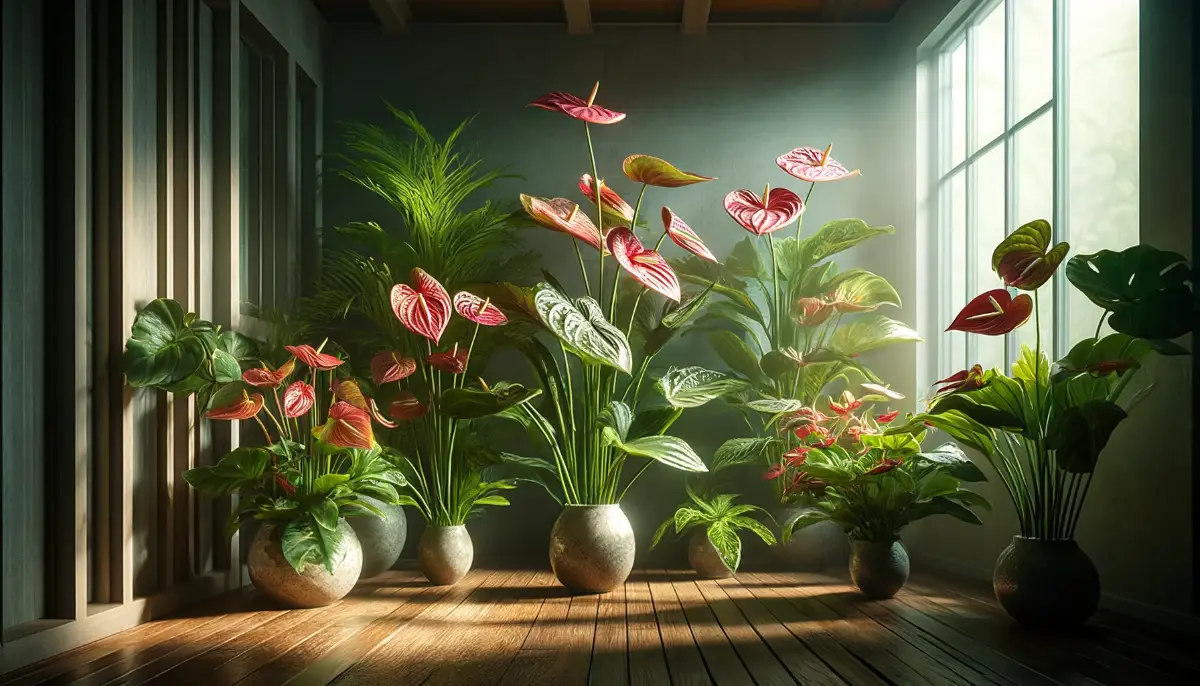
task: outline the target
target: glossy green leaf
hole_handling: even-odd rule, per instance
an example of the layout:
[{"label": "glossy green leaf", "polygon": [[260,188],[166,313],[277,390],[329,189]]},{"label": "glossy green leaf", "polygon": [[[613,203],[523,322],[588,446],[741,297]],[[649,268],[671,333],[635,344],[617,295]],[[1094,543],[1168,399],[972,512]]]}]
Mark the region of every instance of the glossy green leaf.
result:
[{"label": "glossy green leaf", "polygon": [[884,278],[871,272],[862,270],[841,281],[827,294],[832,307],[840,313],[848,313],[872,311],[882,306],[900,307],[900,297],[892,285]]},{"label": "glossy green leaf", "polygon": [[709,284],[704,290],[680,303],[676,303],[668,300],[664,313],[659,322],[646,336],[645,349],[645,354],[650,355],[657,354],[674,336],[683,326],[694,318],[708,301],[713,289],[713,284]]},{"label": "glossy green leaf", "polygon": [[816,524],[826,521],[830,521],[830,514],[821,509],[807,509],[801,511],[796,517],[785,523],[782,529],[781,536],[781,540],[785,543],[789,542],[792,536],[795,532]]},{"label": "glossy green leaf", "polygon": [[1149,245],[1137,245],[1118,252],[1103,250],[1093,254],[1075,256],[1067,262],[1066,274],[1071,283],[1095,304],[1111,312],[1108,323],[1116,331],[1141,338],[1154,339],[1172,339],[1191,331],[1191,318],[1179,315],[1194,310],[1191,282],[1191,270],[1185,257],[1177,253],[1159,250]]},{"label": "glossy green leaf", "polygon": [[785,446],[781,439],[773,437],[756,437],[754,438],[734,438],[726,440],[716,451],[713,457],[711,471],[716,472],[726,468],[742,464],[756,463],[762,461],[767,456],[777,452],[782,452]]},{"label": "glossy green leaf", "polygon": [[842,325],[831,338],[829,347],[839,353],[851,356],[899,343],[918,342],[923,340],[917,332],[902,323],[880,315],[867,315]]},{"label": "glossy green leaf", "polygon": [[628,405],[620,401],[610,401],[601,412],[600,421],[603,425],[612,427],[623,442],[628,438],[629,430],[633,420],[633,412]]},{"label": "glossy green leaf", "polygon": [[1092,472],[1098,458],[1118,424],[1126,418],[1126,412],[1115,403],[1105,400],[1092,400],[1078,406],[1068,408],[1053,417],[1047,429],[1046,446],[1054,451],[1055,460],[1060,469],[1071,473],[1084,474]]},{"label": "glossy green leaf", "polygon": [[477,388],[455,388],[444,390],[439,400],[439,407],[446,415],[459,419],[473,419],[493,415],[519,404],[527,402],[541,394],[541,389],[531,389],[515,383],[499,382],[485,390]]},{"label": "glossy green leaf", "polygon": [[827,222],[813,235],[803,240],[801,247],[801,262],[805,268],[833,255],[855,246],[864,241],[880,235],[892,234],[896,231],[893,226],[872,227],[861,219],[847,218]]},{"label": "glossy green leaf", "polygon": [[757,357],[741,337],[732,332],[720,330],[709,332],[708,337],[709,344],[721,359],[733,371],[757,383],[762,383],[767,380],[759,365]]},{"label": "glossy green leaf", "polygon": [[716,398],[738,392],[748,388],[746,381],[718,372],[694,366],[681,368],[671,367],[657,382],[657,387],[670,405],[680,408],[689,408],[698,407]]},{"label": "glossy green leaf", "polygon": [[313,518],[320,527],[327,530],[336,530],[338,526],[339,514],[338,507],[334,501],[328,498],[323,498],[313,503],[309,508]]},{"label": "glossy green leaf", "polygon": [[773,532],[765,525],[761,522],[750,517],[734,515],[729,517],[726,521],[733,528],[737,528],[749,530],[755,534],[765,543],[770,546],[776,544],[776,538]]},{"label": "glossy green leaf", "polygon": [[206,359],[207,354],[201,339],[194,335],[184,324],[185,314],[180,303],[167,299],[158,299],[151,302],[138,312],[133,324],[131,337],[127,342],[124,357],[124,367],[127,383],[133,387],[165,386],[178,383],[192,375]]},{"label": "glossy green leaf", "polygon": [[736,571],[740,565],[742,544],[740,539],[732,528],[722,521],[718,521],[709,525],[706,532],[708,539],[716,549],[725,565],[732,571]]},{"label": "glossy green leaf", "polygon": [[327,529],[319,525],[310,517],[302,517],[288,523],[284,529],[281,542],[283,555],[298,573],[303,573],[308,564],[316,564],[322,566],[331,574],[343,563],[349,550],[349,544],[338,528]]},{"label": "glossy green leaf", "polygon": [[475,505],[490,506],[510,506],[510,503],[508,499],[499,495],[490,495],[477,498],[474,502]]},{"label": "glossy green leaf", "polygon": [[222,350],[218,349],[213,351],[212,358],[214,380],[220,383],[231,383],[241,378],[242,371],[237,359],[232,355]]},{"label": "glossy green leaf", "polygon": [[932,450],[919,453],[912,458],[936,464],[948,474],[961,481],[976,482],[986,481],[986,477],[976,464],[968,458],[959,446],[953,443],[946,443]]},{"label": "glossy green leaf", "polygon": [[240,333],[232,331],[224,331],[219,334],[217,349],[233,357],[238,361],[250,360],[259,357],[259,345],[257,341]]},{"label": "glossy green leaf", "polygon": [[1051,248],[1052,228],[1046,220],[1038,219],[1021,226],[1006,237],[993,251],[991,265],[1006,285],[1029,291],[1035,290],[1049,280],[1058,266],[1065,258],[1070,246],[1064,242]]},{"label": "glossy green leaf", "polygon": [[785,412],[794,412],[804,407],[804,403],[798,400],[793,399],[773,398],[768,397],[750,401],[744,405],[750,409],[759,412],[770,414],[775,414]]},{"label": "glossy green leaf", "polygon": [[677,469],[690,472],[707,472],[708,470],[701,459],[684,440],[671,436],[648,436],[621,442],[614,432],[606,431],[605,435],[610,445],[632,456],[652,459]]},{"label": "glossy green leaf", "polygon": [[535,289],[534,300],[539,316],[545,325],[574,353],[587,363],[607,365],[630,374],[632,364],[632,354],[625,334],[607,321],[599,304],[593,298],[583,297],[573,302],[547,283],[542,282]]},{"label": "glossy green leaf", "polygon": [[683,413],[683,407],[667,406],[665,407],[655,407],[643,409],[638,412],[628,430],[628,439],[634,439],[654,435],[663,435]]},{"label": "glossy green leaf", "polygon": [[260,481],[270,460],[270,454],[262,448],[240,447],[225,456],[215,465],[188,470],[183,473],[183,477],[190,485],[206,495],[217,496],[253,489]]}]

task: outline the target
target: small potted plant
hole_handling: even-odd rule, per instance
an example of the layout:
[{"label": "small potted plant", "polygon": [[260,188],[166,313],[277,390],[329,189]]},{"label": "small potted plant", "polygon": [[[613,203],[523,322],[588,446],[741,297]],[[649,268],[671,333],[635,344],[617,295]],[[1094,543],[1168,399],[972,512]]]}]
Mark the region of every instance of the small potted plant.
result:
[{"label": "small potted plant", "polygon": [[692,531],[688,544],[688,558],[693,570],[702,578],[717,579],[731,577],[740,566],[742,546],[740,531],[752,532],[768,545],[775,544],[775,536],[767,526],[752,517],[750,513],[760,513],[769,517],[762,508],[747,504],[734,504],[739,495],[719,493],[702,495],[689,486],[687,490],[689,501],[679,506],[673,515],[662,522],[653,537],[650,548],[654,549],[673,526],[675,535],[679,536]]},{"label": "small potted plant", "polygon": [[802,443],[786,453],[764,474],[767,479],[780,479],[788,491],[806,491],[817,495],[816,506],[785,525],[781,535],[786,541],[795,530],[830,520],[840,526],[851,542],[850,574],[855,585],[870,599],[890,598],[903,587],[909,575],[909,558],[899,536],[903,527],[930,515],[947,514],[974,525],[982,523],[972,508],[991,508],[982,496],[961,486],[963,482],[985,481],[984,475],[953,442],[924,453],[921,448],[922,434],[882,435],[880,427],[894,420],[898,413],[892,410],[871,417],[869,401],[845,393],[840,400],[829,400],[830,415],[808,406],[784,418],[785,425]]}]

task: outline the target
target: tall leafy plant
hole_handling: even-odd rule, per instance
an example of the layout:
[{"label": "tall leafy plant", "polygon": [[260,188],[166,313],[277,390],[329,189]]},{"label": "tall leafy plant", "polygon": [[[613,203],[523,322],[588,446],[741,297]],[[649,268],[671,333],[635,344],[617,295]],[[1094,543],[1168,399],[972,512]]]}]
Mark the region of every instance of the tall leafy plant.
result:
[{"label": "tall leafy plant", "polygon": [[[1016,229],[994,249],[991,265],[1005,286],[983,293],[967,304],[947,329],[975,335],[1005,336],[1033,318],[1036,330],[1034,348],[1024,346],[1009,375],[976,365],[940,381],[927,410],[890,432],[918,435],[928,424],[985,456],[1002,480],[1016,509],[1022,536],[1049,539],[1072,539],[1099,459],[1115,429],[1153,388],[1152,382],[1134,390],[1133,385],[1148,354],[1183,355],[1188,351],[1171,340],[1189,332],[1192,320],[1184,314],[1195,311],[1191,270],[1184,256],[1145,245],[1072,257],[1064,270],[1070,283],[1103,310],[1094,335],[1077,342],[1065,357],[1052,366],[1040,333],[1039,292],[1068,255],[1068,243],[1052,244],[1052,227],[1046,220],[1035,220]],[[1099,335],[1105,321],[1116,333]]]}]

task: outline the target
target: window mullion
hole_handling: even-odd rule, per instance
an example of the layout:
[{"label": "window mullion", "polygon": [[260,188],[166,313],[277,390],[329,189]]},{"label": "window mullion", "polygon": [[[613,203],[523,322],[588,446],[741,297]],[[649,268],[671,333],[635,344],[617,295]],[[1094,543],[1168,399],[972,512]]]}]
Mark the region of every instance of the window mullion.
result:
[{"label": "window mullion", "polygon": [[[1052,15],[1053,47],[1052,52],[1053,152],[1053,220],[1055,242],[1068,241],[1070,233],[1069,217],[1068,142],[1068,113],[1069,101],[1067,95],[1068,82],[1067,55],[1067,0],[1054,0]],[[1062,269],[1054,280],[1053,293],[1053,351],[1056,358],[1065,354],[1069,345],[1068,283]]]},{"label": "window mullion", "polygon": [[[965,178],[965,255],[959,257],[965,260],[966,286],[963,302],[970,302],[973,297],[976,279],[976,253],[977,247],[975,217],[977,204],[975,201],[977,168],[976,164],[968,164],[963,171]],[[976,86],[974,76],[977,45],[976,33],[978,29],[978,24],[969,27],[966,34],[965,73],[965,141],[964,149],[968,157],[973,153],[978,133],[974,103]],[[965,335],[965,361],[968,369],[977,359],[978,344],[975,336]]]},{"label": "window mullion", "polygon": [[[1011,0],[1006,0],[1004,5],[1005,37],[1004,105],[1005,187],[1005,218],[1004,229],[1006,235],[1012,231],[1016,209],[1016,152],[1014,135],[1012,134],[1015,61],[1015,14],[1014,5]],[[1019,351],[1015,332],[1005,333],[1005,368],[1009,367],[1016,359]]]}]

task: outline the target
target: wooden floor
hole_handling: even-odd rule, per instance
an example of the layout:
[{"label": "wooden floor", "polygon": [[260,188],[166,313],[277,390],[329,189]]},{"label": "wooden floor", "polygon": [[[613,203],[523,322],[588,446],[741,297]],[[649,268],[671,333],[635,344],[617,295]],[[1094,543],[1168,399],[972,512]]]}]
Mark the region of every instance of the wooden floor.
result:
[{"label": "wooden floor", "polygon": [[863,601],[844,579],[808,574],[741,574],[727,581],[697,581],[690,572],[653,570],[635,573],[624,587],[604,596],[569,596],[547,571],[476,570],[454,587],[430,587],[414,572],[395,572],[363,582],[348,599],[324,609],[291,611],[272,610],[254,590],[232,594],[181,617],[150,623],[1,677],[0,684],[108,684],[221,685],[500,684],[865,684],[1077,684],[1150,685],[1200,683],[1200,642],[1102,614],[1087,629],[1065,636],[1032,633],[1015,628],[983,588],[918,575],[896,599],[878,602]]}]

